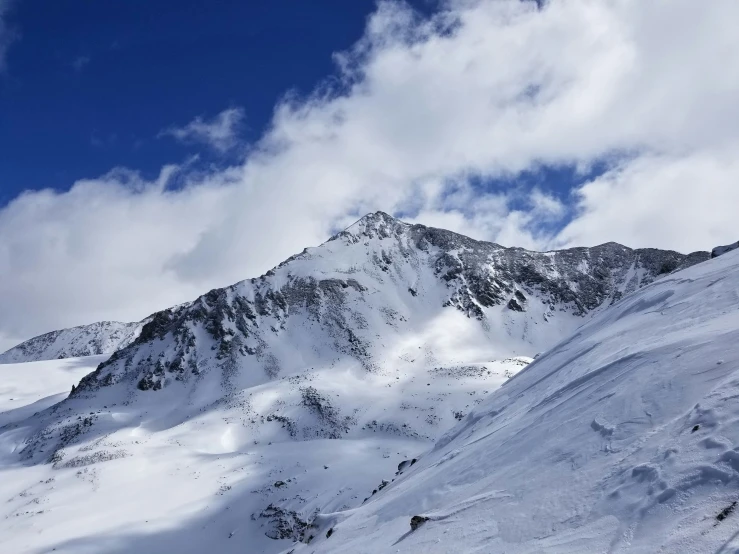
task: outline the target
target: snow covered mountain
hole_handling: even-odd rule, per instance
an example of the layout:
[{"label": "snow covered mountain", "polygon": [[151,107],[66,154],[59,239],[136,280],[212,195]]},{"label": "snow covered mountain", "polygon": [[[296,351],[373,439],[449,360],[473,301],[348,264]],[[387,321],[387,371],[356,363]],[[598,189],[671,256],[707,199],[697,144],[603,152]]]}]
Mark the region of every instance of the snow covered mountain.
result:
[{"label": "snow covered mountain", "polygon": [[[415,470],[417,457],[532,360],[600,313],[618,309],[629,294],[709,257],[707,251],[688,255],[656,250],[633,250],[613,243],[541,254],[478,241],[447,231],[403,223],[380,212],[367,216],[322,245],[294,256],[262,277],[210,292],[190,303],[150,316],[136,339],[99,364],[64,401],[49,407],[41,401],[37,413],[0,426],[0,506],[0,532],[12,552],[203,552],[277,552],[314,534],[314,515],[371,506],[392,487],[398,465]],[[330,517],[316,519],[323,537]],[[32,402],[17,413],[32,413]]]},{"label": "snow covered mountain", "polygon": [[[597,247],[538,253],[477,241],[448,231],[403,223],[381,212],[369,215],[317,248],[309,248],[261,277],[212,291],[189,304],[154,314],[133,343],[120,351],[82,382],[77,394],[93,393],[101,386],[118,385],[156,391],[169,384],[192,390],[207,372],[218,371],[222,376],[223,390],[215,390],[206,402],[265,380],[306,368],[352,360],[371,373],[399,364],[423,366],[495,359],[518,355],[532,355],[548,347],[582,323],[582,317],[653,281],[659,276],[709,258],[705,251],[687,255],[651,249],[634,250],[612,243]],[[460,353],[471,347],[476,351],[473,360],[460,358]]]},{"label": "snow covered mountain", "polygon": [[7,364],[109,354],[128,345],[135,340],[141,330],[143,323],[124,323],[112,321],[103,321],[81,326],[50,332],[30,339],[0,354],[0,364]]},{"label": "snow covered mountain", "polygon": [[739,500],[739,301],[739,250],[735,250],[707,263],[670,275],[636,292],[586,323],[572,336],[527,367],[488,398],[397,479],[361,507],[317,516],[310,545],[298,545],[289,552],[353,553],[418,552],[594,553],[605,552],[673,553],[738,552],[736,504]]}]

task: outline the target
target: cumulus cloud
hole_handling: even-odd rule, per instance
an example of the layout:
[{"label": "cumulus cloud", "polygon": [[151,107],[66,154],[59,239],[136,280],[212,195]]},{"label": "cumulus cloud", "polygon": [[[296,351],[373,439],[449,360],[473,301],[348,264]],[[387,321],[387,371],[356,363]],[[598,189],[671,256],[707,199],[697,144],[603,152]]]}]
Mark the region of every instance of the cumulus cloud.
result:
[{"label": "cumulus cloud", "polygon": [[[553,0],[542,5],[514,0],[449,0],[439,14],[425,20],[400,2],[380,2],[362,37],[351,50],[336,55],[338,75],[305,98],[288,97],[277,105],[272,123],[241,164],[224,169],[196,170],[188,165],[164,167],[158,179],[148,182],[130,170],[117,170],[100,178],[78,182],[67,192],[28,192],[0,211],[0,336],[22,338],[50,329],[105,318],[135,319],[213,288],[258,274],[304,247],[322,242],[329,234],[367,212],[379,209],[503,244],[537,248],[616,241],[636,246],[668,247],[685,251],[737,240],[732,207],[736,206],[739,150],[739,61],[733,54],[739,46],[733,23],[739,16],[739,4],[732,0],[666,2]],[[230,148],[234,125],[244,114],[227,110],[212,120],[200,118],[170,134],[178,139],[204,142],[219,150]],[[585,176],[596,165],[607,170],[564,196],[555,196],[543,183],[533,186],[517,182],[517,176],[550,167],[576,167]]]},{"label": "cumulus cloud", "polygon": [[230,150],[238,144],[238,133],[239,127],[245,116],[243,108],[228,108],[209,120],[200,115],[183,127],[171,127],[160,132],[159,136],[170,136],[181,142],[188,143],[198,143],[206,145],[222,153]]},{"label": "cumulus cloud", "polygon": [[739,235],[736,208],[739,204],[739,148],[734,144],[721,149],[695,152],[681,156],[671,154],[642,156],[619,165],[596,179],[585,184],[575,192],[578,216],[555,238],[559,245],[592,245],[614,240],[637,247],[659,247],[687,251],[703,250]]}]

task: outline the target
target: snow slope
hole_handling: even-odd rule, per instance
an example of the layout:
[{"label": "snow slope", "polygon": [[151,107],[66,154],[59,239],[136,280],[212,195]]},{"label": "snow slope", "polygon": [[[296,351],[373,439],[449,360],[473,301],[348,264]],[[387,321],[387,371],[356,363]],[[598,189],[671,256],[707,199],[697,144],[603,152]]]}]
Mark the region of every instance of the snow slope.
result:
[{"label": "snow slope", "polygon": [[137,338],[145,322],[133,323],[126,323],[105,321],[82,326],[50,332],[28,340],[0,354],[0,364],[8,364],[101,355],[105,354],[110,355],[115,351],[128,345]]},{"label": "snow slope", "polygon": [[[359,505],[392,476],[398,464],[424,450],[495,389],[526,365],[528,359],[513,359],[490,363],[400,371],[391,376],[367,375],[360,367],[322,368],[298,373],[246,389],[241,399],[227,398],[215,408],[196,412],[181,420],[173,389],[144,394],[141,402],[119,402],[101,409],[88,404],[63,420],[62,449],[37,453],[46,459],[53,454],[52,463],[28,463],[20,453],[28,444],[37,416],[26,419],[0,412],[0,510],[1,551],[15,552],[119,553],[128,552],[277,552],[301,537],[313,515],[320,510],[337,510]],[[33,370],[51,370],[58,363],[55,375],[62,375],[71,364],[85,359],[11,365],[17,389],[29,389],[35,381]],[[36,394],[40,397],[69,387],[69,379]],[[61,418],[67,413],[64,402],[48,410]],[[80,370],[91,370],[97,357]]]},{"label": "snow slope", "polygon": [[[739,513],[734,512],[739,492],[739,251],[731,251],[718,258],[662,278],[602,312],[491,395],[401,477],[361,507],[318,516],[312,543],[295,545],[289,552],[346,553],[426,552],[587,553],[611,552],[658,553],[739,552]],[[411,530],[411,517],[421,515],[416,530]]]},{"label": "snow slope", "polygon": [[96,366],[107,358],[107,356],[92,356],[84,358],[0,365],[0,428],[10,423],[23,420],[37,412],[53,405],[67,397],[73,385],[77,384],[82,377],[94,370]]}]

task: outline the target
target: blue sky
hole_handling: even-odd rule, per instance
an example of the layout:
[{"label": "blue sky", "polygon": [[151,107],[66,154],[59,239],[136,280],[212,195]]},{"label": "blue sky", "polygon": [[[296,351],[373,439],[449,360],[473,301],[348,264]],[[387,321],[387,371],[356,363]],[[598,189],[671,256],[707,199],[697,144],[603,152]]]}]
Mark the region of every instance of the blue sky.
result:
[{"label": "blue sky", "polygon": [[[302,0],[226,0],[210,3],[199,0],[159,0],[152,2],[123,0],[50,2],[41,0],[15,1],[6,15],[7,24],[20,35],[7,54],[7,71],[0,76],[0,203],[6,203],[23,189],[68,188],[77,179],[99,176],[116,166],[132,167],[152,177],[164,163],[178,162],[190,153],[208,157],[209,151],[157,136],[161,130],[173,125],[184,125],[198,115],[213,116],[230,106],[241,106],[246,114],[241,136],[247,141],[257,140],[270,119],[276,101],[290,90],[305,94],[335,71],[331,53],[348,48],[362,35],[367,16],[376,8],[373,0],[323,0],[315,3]],[[434,5],[423,0],[416,3],[418,8],[429,12]]]},{"label": "blue sky", "polygon": [[109,319],[133,321],[218,287],[257,275],[375,209],[501,244],[540,250],[616,242],[635,247],[658,247],[690,252],[736,241],[739,194],[739,69],[736,0],[652,2],[629,0],[598,2],[498,0],[445,0],[441,2],[390,0],[254,1],[130,0],[82,1],[0,0],[0,348],[52,329]]}]

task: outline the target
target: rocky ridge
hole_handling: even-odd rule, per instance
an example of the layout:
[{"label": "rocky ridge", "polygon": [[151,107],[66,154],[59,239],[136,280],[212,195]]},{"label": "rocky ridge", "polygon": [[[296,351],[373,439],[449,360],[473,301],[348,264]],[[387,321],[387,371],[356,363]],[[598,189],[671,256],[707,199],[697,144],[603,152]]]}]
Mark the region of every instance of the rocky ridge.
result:
[{"label": "rocky ridge", "polygon": [[[453,309],[476,321],[489,335],[500,329],[503,319],[511,342],[536,349],[552,335],[562,336],[562,332],[545,333],[532,329],[568,315],[580,318],[655,280],[660,276],[710,258],[706,251],[688,254],[652,249],[631,249],[615,243],[541,253],[479,241],[446,230],[407,224],[380,212],[366,216],[319,247],[307,249],[260,277],[211,291],[190,303],[154,314],[133,342],[121,349],[82,382],[77,391],[91,393],[100,387],[126,382],[143,391],[157,391],[169,383],[194,381],[203,371],[221,370],[225,389],[233,388],[235,378],[270,379],[295,369],[296,356],[308,365],[330,362],[339,358],[353,358],[370,372],[388,360],[377,337],[397,334],[402,326],[423,312]],[[307,340],[314,352],[309,356],[299,350]]]}]

